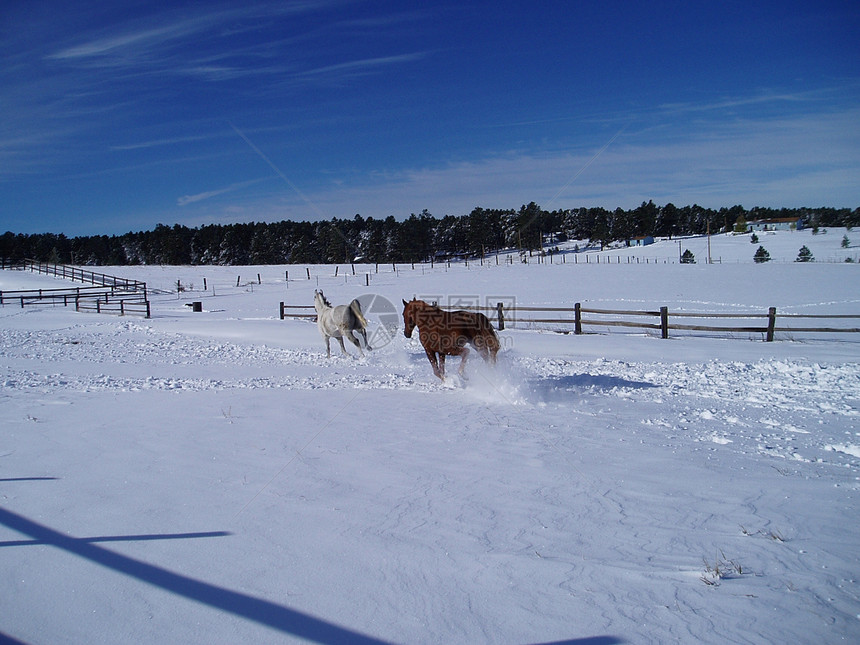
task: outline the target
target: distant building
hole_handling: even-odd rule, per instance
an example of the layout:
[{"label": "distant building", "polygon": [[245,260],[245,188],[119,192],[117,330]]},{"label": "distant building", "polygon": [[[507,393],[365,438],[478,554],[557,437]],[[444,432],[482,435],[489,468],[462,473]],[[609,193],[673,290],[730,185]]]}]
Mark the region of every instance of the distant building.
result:
[{"label": "distant building", "polygon": [[748,230],[753,232],[764,231],[789,230],[800,230],[803,228],[802,219],[798,218],[780,218],[776,219],[767,219],[748,222]]},{"label": "distant building", "polygon": [[649,235],[650,236],[643,236],[629,239],[627,242],[627,246],[645,246],[650,245],[654,243],[654,237]]}]

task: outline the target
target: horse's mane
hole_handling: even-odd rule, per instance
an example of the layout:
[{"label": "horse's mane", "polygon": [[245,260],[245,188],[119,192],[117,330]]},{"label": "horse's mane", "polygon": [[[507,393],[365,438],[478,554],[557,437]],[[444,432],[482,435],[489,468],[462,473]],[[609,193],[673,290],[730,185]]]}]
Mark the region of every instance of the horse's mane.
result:
[{"label": "horse's mane", "polygon": [[434,305],[423,300],[413,299],[412,301],[406,304],[413,304],[420,308],[424,309],[441,310],[438,306]]},{"label": "horse's mane", "polygon": [[332,307],[331,303],[330,303],[324,295],[322,291],[317,291],[318,294],[322,300],[325,306],[330,307]]}]

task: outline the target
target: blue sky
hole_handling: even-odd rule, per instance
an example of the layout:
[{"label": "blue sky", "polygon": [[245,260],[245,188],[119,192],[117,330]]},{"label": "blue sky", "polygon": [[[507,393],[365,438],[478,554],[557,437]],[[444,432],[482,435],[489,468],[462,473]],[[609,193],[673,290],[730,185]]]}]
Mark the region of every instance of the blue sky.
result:
[{"label": "blue sky", "polygon": [[475,207],[516,208],[533,200],[546,209],[594,206],[631,208],[644,200],[707,205],[860,207],[860,5],[854,1],[782,2],[535,2],[297,0],[280,2],[6,2],[0,4],[0,230],[19,233],[112,234],[151,229],[157,224],[197,226],[215,223],[394,216],[399,219],[426,209],[435,216],[467,214]]}]

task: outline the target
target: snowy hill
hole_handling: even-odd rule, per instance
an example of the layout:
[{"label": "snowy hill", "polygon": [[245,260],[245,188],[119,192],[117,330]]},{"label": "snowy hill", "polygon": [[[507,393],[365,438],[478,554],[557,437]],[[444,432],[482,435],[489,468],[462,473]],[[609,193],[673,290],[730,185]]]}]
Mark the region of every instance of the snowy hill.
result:
[{"label": "snowy hill", "polygon": [[[731,233],[706,236],[694,236],[669,239],[659,238],[647,246],[628,246],[624,243],[617,243],[599,253],[603,261],[627,263],[628,259],[644,261],[677,263],[681,254],[688,249],[695,257],[696,263],[707,263],[710,254],[711,263],[751,263],[756,250],[761,246],[767,250],[772,262],[795,262],[801,247],[806,246],[812,252],[815,262],[857,262],[860,258],[860,232],[839,228],[821,229],[815,235],[811,228],[798,231],[775,231],[740,234]],[[561,250],[569,251],[577,247],[588,254],[597,250],[586,241],[573,241],[558,245]],[[843,238],[848,238],[848,246],[843,246]],[[754,234],[758,242],[752,242]]]}]

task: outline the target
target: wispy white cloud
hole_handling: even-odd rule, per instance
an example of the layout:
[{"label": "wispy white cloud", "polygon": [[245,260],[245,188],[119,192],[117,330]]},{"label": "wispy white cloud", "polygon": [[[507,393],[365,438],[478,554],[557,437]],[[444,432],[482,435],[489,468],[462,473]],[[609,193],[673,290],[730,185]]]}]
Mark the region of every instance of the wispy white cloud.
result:
[{"label": "wispy white cloud", "polygon": [[362,185],[352,180],[307,193],[316,213],[286,195],[271,212],[289,212],[299,219],[318,219],[318,211],[329,217],[348,217],[357,212],[372,217],[403,216],[426,208],[436,215],[467,213],[477,206],[488,208],[516,208],[533,200],[545,207],[564,208],[594,205],[631,208],[646,200],[718,207],[740,203],[746,206],[813,206],[822,204],[857,207],[860,203],[860,133],[853,124],[860,122],[860,108],[842,112],[771,119],[712,123],[678,136],[663,138],[625,132],[595,160],[599,148],[546,154],[529,153],[501,155],[429,168],[415,168],[368,177]]},{"label": "wispy white cloud", "polygon": [[416,61],[426,56],[427,52],[416,52],[414,53],[363,59],[334,64],[301,71],[294,75],[296,78],[315,79],[341,79],[369,73],[380,68],[395,65]]},{"label": "wispy white cloud", "polygon": [[516,208],[533,200],[545,208],[592,206],[632,208],[651,198],[659,204],[698,205],[715,208],[740,204],[746,206],[812,206],[857,207],[860,203],[860,134],[852,124],[860,121],[860,107],[836,112],[758,120],[713,121],[682,133],[670,131],[664,136],[629,128],[601,153],[597,154],[614,132],[607,132],[607,139],[591,147],[561,152],[514,152],[433,166],[327,176],[325,186],[301,185],[302,195],[277,181],[262,195],[225,195],[231,187],[185,196],[182,221],[189,225],[248,221],[311,220],[352,217],[356,213],[372,218],[401,217],[427,209],[435,216],[468,214],[473,208]]},{"label": "wispy white cloud", "polygon": [[177,205],[181,207],[189,204],[203,201],[228,193],[234,192],[268,179],[269,178],[259,178],[242,182],[238,182],[222,188],[203,192],[191,195],[180,196],[177,200]]},{"label": "wispy white cloud", "polygon": [[127,151],[144,149],[203,141],[213,139],[216,135],[206,134],[208,135],[199,135],[175,137],[149,140],[126,144],[122,144],[110,146],[110,150],[117,151]]},{"label": "wispy white cloud", "polygon": [[[159,12],[142,22],[113,26],[110,33],[84,34],[78,43],[60,48],[44,56],[45,60],[87,70],[98,69],[133,75],[146,74],[154,78],[163,74],[189,77],[209,82],[219,82],[266,76],[303,82],[338,83],[392,66],[417,60],[427,55],[422,52],[364,58],[316,66],[306,58],[308,52],[320,54],[313,46],[314,34],[298,33],[273,39],[272,22],[285,17],[330,9],[342,4],[342,0],[314,0],[306,2],[278,3],[199,12],[189,16],[178,11]],[[408,17],[394,15],[371,20],[334,23],[332,29],[383,28]],[[232,36],[249,31],[261,31],[260,44],[247,37],[237,39]],[[308,40],[308,45],[294,50],[295,45]]]},{"label": "wispy white cloud", "polygon": [[216,36],[228,36],[237,31],[236,25],[246,21],[255,26],[239,28],[239,30],[258,29],[260,24],[264,24],[270,19],[322,10],[337,4],[334,0],[310,0],[305,2],[251,4],[227,9],[216,9],[194,13],[190,17],[177,11],[165,11],[151,16],[145,23],[131,24],[124,30],[118,26],[113,26],[109,35],[91,34],[78,44],[62,48],[45,56],[46,60],[56,60],[73,62],[91,59],[120,57],[126,64],[132,64],[157,52],[163,52],[174,43],[190,44],[189,39],[208,32]]},{"label": "wispy white cloud", "polygon": [[94,39],[87,42],[63,49],[47,56],[46,59],[63,60],[70,60],[94,57],[112,53],[118,50],[134,47],[146,46],[150,47],[161,45],[168,41],[187,36],[201,29],[204,25],[199,21],[184,21],[156,28],[133,31],[120,35]]},{"label": "wispy white cloud", "polygon": [[812,92],[778,93],[764,92],[742,97],[728,97],[718,100],[700,103],[687,102],[667,103],[658,106],[658,111],[665,113],[682,113],[705,112],[730,109],[749,106],[758,106],[763,104],[794,103],[804,103],[820,99],[822,91]]}]

